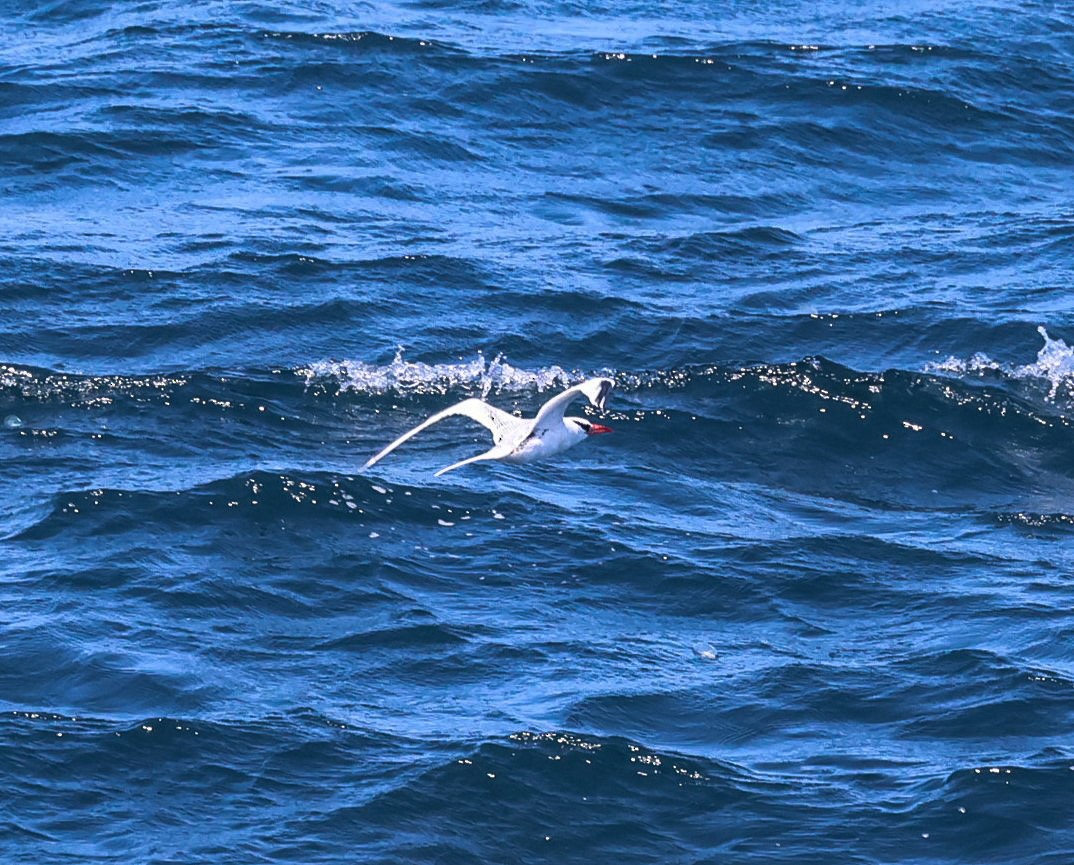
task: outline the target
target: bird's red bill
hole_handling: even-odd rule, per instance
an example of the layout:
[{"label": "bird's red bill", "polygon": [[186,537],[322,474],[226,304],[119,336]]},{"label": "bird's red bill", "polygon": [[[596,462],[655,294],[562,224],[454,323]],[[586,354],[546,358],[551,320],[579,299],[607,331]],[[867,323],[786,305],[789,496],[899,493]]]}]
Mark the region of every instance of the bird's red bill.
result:
[{"label": "bird's red bill", "polygon": [[588,435],[594,435],[614,432],[612,428],[598,424],[591,424],[588,430]]}]

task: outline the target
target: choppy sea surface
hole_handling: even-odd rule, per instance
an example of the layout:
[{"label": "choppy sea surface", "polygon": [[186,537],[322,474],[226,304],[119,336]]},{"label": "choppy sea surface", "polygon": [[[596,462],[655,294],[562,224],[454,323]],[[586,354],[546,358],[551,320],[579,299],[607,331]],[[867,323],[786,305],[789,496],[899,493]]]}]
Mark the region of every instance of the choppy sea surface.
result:
[{"label": "choppy sea surface", "polygon": [[[982,863],[1068,865],[1074,857],[1074,6],[1062,2],[604,2],[481,0],[428,2],[7,0],[0,13],[0,858],[6,863]],[[617,382],[603,421],[617,429],[551,462],[521,467],[480,464],[434,480],[434,470],[485,448],[486,434],[458,419],[430,429],[366,473],[366,458],[427,415],[471,395],[528,414],[561,388],[597,373]]]}]

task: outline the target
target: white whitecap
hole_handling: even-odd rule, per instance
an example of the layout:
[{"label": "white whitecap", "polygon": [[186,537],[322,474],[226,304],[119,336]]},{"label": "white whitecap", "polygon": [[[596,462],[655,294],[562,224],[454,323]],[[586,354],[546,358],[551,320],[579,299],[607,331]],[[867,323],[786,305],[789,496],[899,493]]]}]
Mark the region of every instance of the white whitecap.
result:
[{"label": "white whitecap", "polygon": [[405,359],[403,349],[399,348],[394,359],[388,364],[377,365],[355,360],[317,362],[297,371],[310,383],[327,380],[336,382],[341,391],[374,394],[393,392],[401,394],[443,394],[455,388],[479,387],[483,398],[491,393],[537,391],[566,387],[583,380],[587,376],[577,371],[568,371],[557,365],[535,370],[522,369],[505,362],[500,354],[489,362],[480,351],[475,358],[451,363],[430,364]]},{"label": "white whitecap", "polygon": [[1016,379],[1044,379],[1050,384],[1048,399],[1055,400],[1062,390],[1074,393],[1074,349],[1062,340],[1051,338],[1043,326],[1038,326],[1037,331],[1045,341],[1033,363],[1022,365],[1005,364],[995,360],[983,353],[978,352],[967,359],[960,359],[952,356],[943,361],[925,364],[925,371],[959,375],[980,375],[990,372],[998,372]]},{"label": "white whitecap", "polygon": [[1074,350],[1061,339],[1051,339],[1042,325],[1036,329],[1046,342],[1040,350],[1034,363],[1018,367],[1013,372],[1014,377],[1034,377],[1048,380],[1051,386],[1048,398],[1055,400],[1060,388],[1070,388],[1074,383]]}]

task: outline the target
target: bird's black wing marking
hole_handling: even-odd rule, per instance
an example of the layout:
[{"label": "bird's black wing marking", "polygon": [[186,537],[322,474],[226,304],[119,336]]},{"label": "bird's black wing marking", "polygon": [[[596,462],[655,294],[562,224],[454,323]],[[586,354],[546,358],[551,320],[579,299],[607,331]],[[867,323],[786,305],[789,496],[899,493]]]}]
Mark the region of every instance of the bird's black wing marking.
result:
[{"label": "bird's black wing marking", "polygon": [[604,410],[607,397],[612,387],[612,382],[609,380],[604,380],[601,384],[595,403],[600,410]]}]

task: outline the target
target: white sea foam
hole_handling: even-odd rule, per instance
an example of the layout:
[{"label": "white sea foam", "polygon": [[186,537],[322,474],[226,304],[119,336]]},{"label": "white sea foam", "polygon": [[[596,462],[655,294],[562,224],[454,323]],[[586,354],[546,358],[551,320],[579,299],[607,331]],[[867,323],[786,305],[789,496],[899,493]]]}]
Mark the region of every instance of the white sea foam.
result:
[{"label": "white sea foam", "polygon": [[565,387],[584,380],[585,375],[578,371],[568,371],[559,366],[533,370],[520,369],[504,361],[500,355],[489,361],[479,352],[475,358],[454,363],[429,364],[405,359],[400,347],[392,362],[385,365],[370,364],[362,361],[320,361],[298,371],[311,384],[318,381],[335,381],[342,391],[377,394],[392,392],[403,394],[442,394],[457,388],[479,388],[482,398],[492,393],[538,391]]},{"label": "white sea foam", "polygon": [[1035,362],[1024,365],[1003,364],[982,353],[977,353],[967,359],[949,357],[944,361],[926,364],[925,371],[961,375],[981,375],[992,372],[1018,379],[1044,379],[1050,384],[1048,399],[1054,400],[1061,395],[1074,396],[1074,350],[1061,339],[1052,339],[1042,325],[1036,329],[1044,340],[1044,345],[1039,351]]}]

